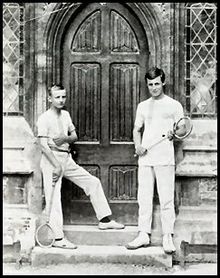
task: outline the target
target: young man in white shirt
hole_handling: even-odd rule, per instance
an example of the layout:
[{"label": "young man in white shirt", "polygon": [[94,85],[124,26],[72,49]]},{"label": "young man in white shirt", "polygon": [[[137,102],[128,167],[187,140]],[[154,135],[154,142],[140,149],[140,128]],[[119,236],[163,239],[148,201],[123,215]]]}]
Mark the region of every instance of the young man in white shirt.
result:
[{"label": "young man in white shirt", "polygon": [[[136,113],[136,117],[133,132],[133,137],[136,153],[139,157],[138,162],[138,202],[139,206],[138,227],[139,234],[134,240],[126,245],[127,249],[135,249],[148,246],[150,242],[152,218],[154,185],[156,181],[160,203],[163,238],[163,248],[166,253],[171,253],[176,250],[172,240],[175,219],[174,200],[175,166],[173,139],[173,126],[183,115],[183,107],[179,102],[164,94],[165,76],[164,71],[155,67],[146,72],[145,78],[151,97],[138,105]],[[148,150],[149,147],[162,138],[165,134],[169,137]],[[143,127],[143,135],[140,134]]]},{"label": "young man in white shirt", "polygon": [[73,182],[84,190],[85,194],[89,197],[96,214],[96,216],[99,221],[98,227],[103,230],[108,229],[123,229],[124,225],[110,219],[109,217],[112,213],[104,193],[100,180],[75,163],[71,156],[69,148],[69,144],[77,140],[76,132],[69,113],[63,109],[66,101],[66,90],[61,86],[55,86],[50,89],[49,100],[52,106],[39,117],[37,124],[38,130],[38,137],[42,152],[41,165],[46,202],[46,210],[48,211],[53,182],[55,182],[55,186],[50,217],[50,224],[52,227],[55,234],[55,242],[53,246],[70,249],[74,249],[78,247],[64,237],[63,228],[63,220],[61,198],[61,182],[63,177]]}]

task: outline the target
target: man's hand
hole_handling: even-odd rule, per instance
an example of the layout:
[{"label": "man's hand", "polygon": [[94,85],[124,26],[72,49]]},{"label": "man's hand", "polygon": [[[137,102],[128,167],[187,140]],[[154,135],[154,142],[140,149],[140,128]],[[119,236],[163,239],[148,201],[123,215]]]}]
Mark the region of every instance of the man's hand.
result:
[{"label": "man's hand", "polygon": [[53,183],[56,183],[60,177],[62,173],[62,168],[59,164],[59,166],[55,167],[53,171]]},{"label": "man's hand", "polygon": [[68,136],[67,136],[64,134],[59,134],[58,136],[53,138],[54,143],[58,146],[62,145],[62,144],[67,142]]},{"label": "man's hand", "polygon": [[167,137],[170,141],[173,140],[174,136],[174,134],[172,130],[169,130],[167,134]]},{"label": "man's hand", "polygon": [[135,149],[135,153],[139,156],[140,156],[144,155],[147,151],[145,148],[140,145],[138,146],[136,146]]}]

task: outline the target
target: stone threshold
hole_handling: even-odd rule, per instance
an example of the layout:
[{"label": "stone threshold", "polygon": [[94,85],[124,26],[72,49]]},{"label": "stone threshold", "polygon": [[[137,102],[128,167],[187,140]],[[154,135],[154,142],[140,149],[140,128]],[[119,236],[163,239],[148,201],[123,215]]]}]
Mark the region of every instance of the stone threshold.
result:
[{"label": "stone threshold", "polygon": [[147,248],[142,248],[134,250],[128,250],[123,246],[103,246],[95,245],[91,246],[83,245],[78,245],[77,249],[69,250],[71,249],[53,248],[42,248],[37,246],[32,250],[31,257],[31,265],[35,267],[35,266],[39,266],[65,263],[68,264],[73,264],[86,262],[89,263],[112,263],[135,264],[139,264],[151,266],[166,267],[172,267],[172,255],[165,254],[162,247],[151,246]]}]

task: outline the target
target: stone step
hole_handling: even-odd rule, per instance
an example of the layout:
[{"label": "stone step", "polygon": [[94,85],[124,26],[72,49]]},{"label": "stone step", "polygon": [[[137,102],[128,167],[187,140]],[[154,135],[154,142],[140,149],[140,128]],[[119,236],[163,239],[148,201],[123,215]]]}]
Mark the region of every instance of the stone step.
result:
[{"label": "stone step", "polygon": [[[216,205],[212,205],[202,204],[204,205],[196,206],[183,206],[183,205],[179,207],[179,214],[190,215],[199,215],[201,216],[205,214],[205,215],[210,214],[216,214],[217,212],[217,207]],[[159,210],[159,207],[156,209]]]},{"label": "stone step", "polygon": [[137,227],[135,226],[126,226],[125,229],[119,230],[99,230],[97,226],[89,225],[65,225],[64,228],[64,232],[67,238],[71,241],[78,245],[78,244],[83,245],[104,245],[123,246],[130,241],[134,239],[137,235]]},{"label": "stone step", "polygon": [[[177,221],[182,220],[202,220],[213,219],[211,220],[217,219],[217,207],[215,206],[181,206],[177,215],[176,214],[176,219]],[[160,218],[160,209],[158,208],[156,208],[153,213],[153,218],[158,219]]]},{"label": "stone step", "polygon": [[31,254],[31,263],[33,267],[46,265],[57,264],[66,263],[64,264],[89,263],[112,263],[135,264],[139,264],[151,266],[161,267],[165,267],[169,268],[172,267],[172,255],[168,255],[164,253],[162,247],[156,247],[154,246],[146,248],[142,248],[135,250],[128,250],[122,246],[102,246],[94,245],[90,246],[84,245],[78,245],[78,249],[70,250],[58,248],[42,248],[37,246],[33,250]]},{"label": "stone step", "polygon": [[[176,227],[177,231],[179,228],[190,229],[190,230],[195,228],[198,229],[202,229],[205,227],[210,227],[211,230],[216,229],[217,225],[217,207],[215,206],[209,206],[205,205],[203,206],[180,206],[178,215],[176,215],[175,229]],[[159,206],[157,206],[153,214],[152,229],[157,230],[159,229],[161,231],[160,211]]]},{"label": "stone step", "polygon": [[[64,232],[68,239],[77,244],[88,245],[112,245],[123,246],[125,245],[136,237],[138,232],[138,226],[127,226],[122,230],[99,230],[97,225],[64,225]],[[200,232],[207,231],[213,232],[217,230],[217,226],[213,224],[214,220],[210,217],[199,219],[194,217],[190,219],[186,217],[180,217],[176,219],[175,226],[175,237],[176,238],[179,246],[179,241],[184,240],[189,241],[191,238],[193,232]],[[160,219],[158,216],[156,221],[154,220],[151,236],[151,240],[152,244],[160,245],[161,243],[162,232]]]},{"label": "stone step", "polygon": [[[191,215],[187,215],[181,214],[183,215],[178,215],[176,218],[175,225],[175,229],[177,229],[177,230],[182,228],[191,230],[192,229],[202,229],[205,227],[209,226],[211,228],[209,229],[214,229],[217,223],[217,214],[213,215],[203,215],[199,214],[197,215],[193,214]],[[159,214],[154,214],[154,217],[152,223],[152,229],[161,231],[161,223],[160,214],[158,213]]]}]

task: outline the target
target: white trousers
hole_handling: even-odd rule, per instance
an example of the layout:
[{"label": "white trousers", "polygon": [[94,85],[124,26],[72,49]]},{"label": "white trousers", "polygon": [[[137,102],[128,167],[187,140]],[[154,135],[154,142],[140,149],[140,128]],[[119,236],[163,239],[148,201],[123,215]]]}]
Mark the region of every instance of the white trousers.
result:
[{"label": "white trousers", "polygon": [[156,181],[160,204],[160,208],[162,229],[163,234],[168,233],[173,233],[174,229],[175,216],[174,201],[174,195],[175,173],[175,166],[139,166],[138,173],[138,206],[139,204],[138,230],[148,233],[151,233],[152,218],[153,206],[153,198],[155,181]]},{"label": "white trousers", "polygon": [[[55,238],[61,238],[64,236],[63,229],[63,217],[61,199],[61,190],[62,176],[69,180],[73,182],[78,186],[83,189],[86,195],[90,197],[91,203],[95,211],[96,216],[98,220],[102,219],[103,217],[111,215],[112,213],[104,193],[100,180],[96,177],[92,175],[87,171],[74,162],[70,154],[63,152],[59,152],[53,151],[56,158],[60,163],[62,167],[62,175],[57,182],[55,186],[50,217],[50,223],[55,233]],[[47,158],[42,154],[41,163],[41,168],[43,175],[43,184],[45,193],[46,205],[47,212],[50,201],[52,186],[52,178],[53,168],[54,168]]]}]

